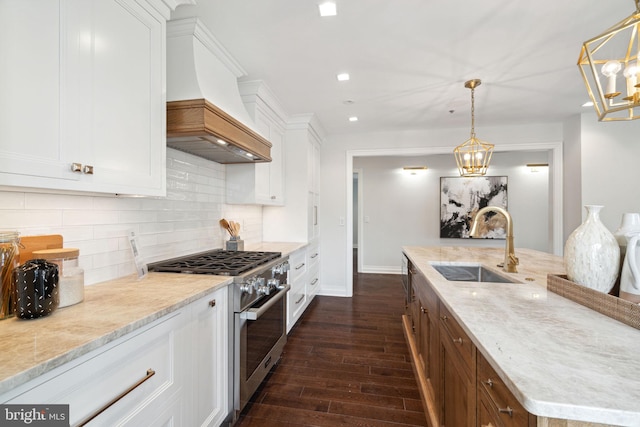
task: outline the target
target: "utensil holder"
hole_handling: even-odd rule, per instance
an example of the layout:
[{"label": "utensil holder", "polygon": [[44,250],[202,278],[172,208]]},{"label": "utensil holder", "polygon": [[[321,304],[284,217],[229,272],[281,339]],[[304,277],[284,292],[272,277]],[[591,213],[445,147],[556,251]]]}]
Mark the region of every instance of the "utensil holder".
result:
[{"label": "utensil holder", "polygon": [[229,239],[231,240],[226,241],[226,250],[233,251],[243,251],[244,249],[244,241],[240,239],[240,236],[233,236]]}]

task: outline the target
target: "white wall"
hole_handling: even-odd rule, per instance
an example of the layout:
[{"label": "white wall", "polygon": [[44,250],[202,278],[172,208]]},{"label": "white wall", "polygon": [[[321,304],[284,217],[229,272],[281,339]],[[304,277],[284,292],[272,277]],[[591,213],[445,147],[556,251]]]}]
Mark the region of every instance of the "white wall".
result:
[{"label": "white wall", "polygon": [[[468,139],[469,129],[410,130],[361,134],[331,135],[324,140],[321,152],[321,175],[322,201],[320,209],[320,218],[322,226],[321,249],[323,254],[322,263],[322,293],[333,295],[350,295],[349,278],[346,271],[351,271],[347,264],[351,259],[351,254],[346,254],[347,242],[347,227],[340,224],[340,218],[347,218],[347,212],[346,163],[349,151],[384,149],[395,148],[401,150],[420,149],[426,147],[445,147],[450,149]],[[478,128],[477,133],[479,138],[497,145],[510,145],[561,142],[563,137],[562,122],[531,125],[517,125],[489,128]],[[453,156],[451,156],[451,169],[455,167]]]},{"label": "white wall", "polygon": [[[362,225],[362,245],[359,249],[363,258],[362,272],[400,273],[399,255],[402,246],[409,245],[435,246],[442,245],[461,245],[504,246],[504,240],[492,241],[482,241],[462,239],[440,239],[440,177],[457,176],[457,170],[451,168],[451,155],[432,155],[428,156],[393,156],[355,157],[353,163],[354,167],[362,170],[361,178],[363,185],[363,211],[361,216],[367,219]],[[548,168],[540,168],[539,172],[533,172],[523,165],[527,163],[549,163],[547,151],[535,152],[496,152],[493,156],[490,176],[508,176],[508,208],[514,220],[514,239],[517,247],[526,247],[547,252],[551,250],[549,236],[549,191]],[[429,170],[412,175],[403,171],[402,166],[418,166],[427,165]]]},{"label": "white wall", "polygon": [[21,235],[62,234],[65,247],[75,247],[80,249],[80,264],[85,270],[85,284],[92,284],[134,273],[135,268],[126,235],[128,229],[132,229],[138,234],[141,252],[147,263],[189,253],[222,247],[224,240],[228,239],[218,222],[223,216],[243,223],[242,239],[249,243],[262,241],[262,208],[258,206],[232,206],[223,204],[225,187],[225,166],[168,148],[167,155],[167,198],[128,198],[82,195],[66,195],[7,191],[0,191],[0,223],[3,229],[20,231]]},{"label": "white wall", "polygon": [[[604,224],[609,230],[614,231],[619,227],[622,214],[628,212],[640,212],[640,120],[625,122],[598,122],[594,113],[586,113],[581,115],[581,182],[582,205],[592,204],[604,206],[600,216]],[[586,216],[582,208],[582,219]]]}]

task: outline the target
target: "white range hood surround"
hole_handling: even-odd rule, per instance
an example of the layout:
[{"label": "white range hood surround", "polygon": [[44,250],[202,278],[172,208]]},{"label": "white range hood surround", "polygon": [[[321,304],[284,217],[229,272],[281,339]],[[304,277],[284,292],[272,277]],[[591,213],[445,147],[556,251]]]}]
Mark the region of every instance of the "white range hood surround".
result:
[{"label": "white range hood surround", "polygon": [[[238,86],[238,78],[246,75],[245,71],[196,17],[169,21],[167,27],[167,146],[223,163],[243,163],[259,161],[270,161],[270,143],[258,133],[255,125],[243,103]],[[224,139],[230,146],[222,147],[214,142],[218,139]],[[172,131],[177,120],[180,121],[178,132]],[[246,156],[246,151],[255,155],[253,159]],[[214,117],[215,123],[209,122],[208,117]],[[182,121],[189,119],[190,123],[183,125]],[[189,104],[175,107],[181,103]]]}]

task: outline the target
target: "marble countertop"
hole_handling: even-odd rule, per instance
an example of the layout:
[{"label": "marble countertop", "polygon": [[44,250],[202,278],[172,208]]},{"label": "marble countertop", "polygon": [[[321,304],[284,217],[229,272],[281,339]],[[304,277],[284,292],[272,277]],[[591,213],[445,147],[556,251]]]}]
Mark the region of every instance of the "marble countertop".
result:
[{"label": "marble countertop", "polygon": [[[406,247],[402,249],[433,286],[436,292],[513,393],[526,409],[536,416],[626,426],[640,426],[640,331],[587,308],[546,290],[547,273],[564,274],[562,257],[527,249],[515,249],[520,261],[517,273],[505,273],[495,266],[505,257],[503,248],[436,247]],[[430,264],[434,262],[467,262],[480,263],[515,279],[522,283],[477,283],[447,281]]]}]

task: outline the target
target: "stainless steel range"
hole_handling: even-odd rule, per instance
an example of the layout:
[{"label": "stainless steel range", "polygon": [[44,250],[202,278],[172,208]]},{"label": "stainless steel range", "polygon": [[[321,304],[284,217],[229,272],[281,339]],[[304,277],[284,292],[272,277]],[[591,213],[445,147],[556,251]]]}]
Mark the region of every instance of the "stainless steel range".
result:
[{"label": "stainless steel range", "polygon": [[230,343],[230,360],[233,360],[233,398],[235,419],[266,376],[273,365],[279,360],[286,341],[286,296],[289,289],[288,278],[289,265],[287,256],[283,256],[277,252],[232,251],[214,250],[176,258],[148,265],[150,271],[235,276],[229,294],[230,313],[233,317],[229,323],[234,327],[230,334],[233,339]]}]

